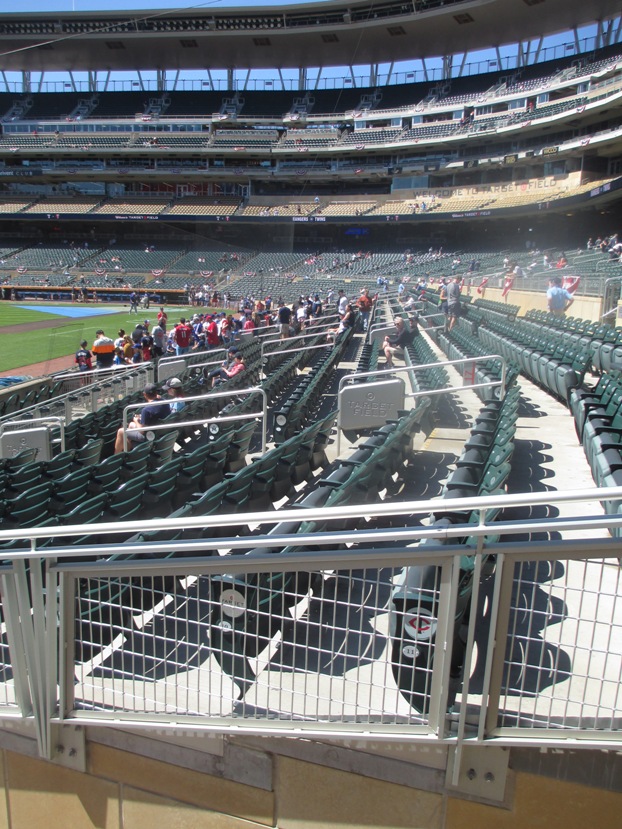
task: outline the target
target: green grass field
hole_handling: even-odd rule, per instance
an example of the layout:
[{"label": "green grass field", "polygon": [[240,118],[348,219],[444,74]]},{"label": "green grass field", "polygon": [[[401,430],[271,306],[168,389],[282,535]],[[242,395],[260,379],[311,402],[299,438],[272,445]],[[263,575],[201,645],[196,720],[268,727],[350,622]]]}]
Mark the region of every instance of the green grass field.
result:
[{"label": "green grass field", "polygon": [[[135,327],[135,315],[129,316],[127,312],[111,308],[111,313],[104,316],[76,319],[48,313],[19,308],[15,305],[3,303],[0,307],[0,332],[3,341],[1,363],[3,371],[15,369],[69,355],[77,350],[82,339],[92,343],[95,337],[95,331],[102,328],[115,335],[119,327]],[[7,327],[27,323],[35,324],[32,330],[9,335],[1,330]],[[38,322],[44,323],[46,327],[36,328]],[[49,325],[50,321],[54,322],[53,326]]]},{"label": "green grass field", "polygon": [[[0,334],[2,338],[2,346],[0,350],[0,370],[8,371],[74,354],[81,340],[85,339],[91,345],[98,329],[102,328],[108,336],[115,338],[120,327],[129,333],[136,324],[137,320],[149,319],[153,325],[156,321],[158,308],[153,306],[148,310],[141,309],[139,315],[129,314],[128,307],[110,305],[105,315],[77,318],[72,318],[47,312],[27,309],[19,307],[20,303],[1,302],[0,307]],[[166,308],[169,318],[169,326],[176,323],[181,315],[191,316],[191,309],[185,307]],[[10,334],[2,330],[8,327],[26,323],[35,324],[30,331]],[[45,327],[36,328],[38,322],[44,323]],[[58,308],[64,305],[71,306],[64,303],[57,303]]]}]

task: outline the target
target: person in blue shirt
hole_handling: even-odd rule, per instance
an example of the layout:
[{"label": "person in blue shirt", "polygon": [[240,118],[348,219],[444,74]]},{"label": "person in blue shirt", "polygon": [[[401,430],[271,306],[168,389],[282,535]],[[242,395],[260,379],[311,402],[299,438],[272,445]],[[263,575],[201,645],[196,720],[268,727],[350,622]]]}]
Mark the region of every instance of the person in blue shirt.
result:
[{"label": "person in blue shirt", "polygon": [[[136,444],[143,442],[147,439],[144,429],[159,423],[171,413],[170,404],[162,402],[156,384],[149,384],[144,387],[143,392],[146,404],[142,409],[135,414],[133,420],[129,422],[126,431],[128,451],[132,449]],[[124,451],[124,430],[121,426],[117,432],[114,451],[117,454]]]},{"label": "person in blue shirt", "polygon": [[556,275],[549,280],[549,287],[547,291],[547,307],[549,312],[559,317],[563,317],[568,309],[574,301],[572,294],[562,286],[562,279]]}]

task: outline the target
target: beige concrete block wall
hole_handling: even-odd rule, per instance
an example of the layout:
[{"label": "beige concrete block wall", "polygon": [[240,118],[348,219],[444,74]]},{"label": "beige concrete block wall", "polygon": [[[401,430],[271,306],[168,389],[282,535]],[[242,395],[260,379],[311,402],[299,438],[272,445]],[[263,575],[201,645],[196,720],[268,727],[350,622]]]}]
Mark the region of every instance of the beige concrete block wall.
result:
[{"label": "beige concrete block wall", "polygon": [[[520,306],[519,316],[523,316],[530,310],[538,310],[545,311],[547,307],[545,291],[539,293],[532,291],[512,289],[507,297],[507,305]],[[601,314],[602,299],[597,297],[577,296],[567,315],[593,321],[599,321]],[[501,296],[502,291],[498,288],[486,286],[484,299],[506,303],[506,299]],[[482,296],[473,287],[471,294],[473,302]]]},{"label": "beige concrete block wall", "polygon": [[596,825],[601,829],[618,829],[622,807],[622,794],[523,772],[511,773],[510,793],[503,808],[474,802],[443,792],[433,792],[424,787],[402,785],[281,756],[274,756],[274,790],[269,792],[192,770],[104,746],[90,744],[87,773],[78,772],[4,749],[0,754],[0,829],[153,829],[262,829],[267,826],[283,829],[345,829],[363,827],[430,829],[585,829],[585,825]]}]

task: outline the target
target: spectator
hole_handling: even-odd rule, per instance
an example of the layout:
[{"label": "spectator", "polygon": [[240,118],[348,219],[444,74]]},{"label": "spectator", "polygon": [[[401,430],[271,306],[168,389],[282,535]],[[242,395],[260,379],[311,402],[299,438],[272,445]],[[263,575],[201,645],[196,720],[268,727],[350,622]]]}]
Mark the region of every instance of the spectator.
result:
[{"label": "spectator", "polygon": [[232,343],[233,343],[235,334],[234,329],[233,315],[226,315],[222,320],[220,328],[220,336],[224,345],[227,346]]},{"label": "spectator", "polygon": [[233,364],[229,367],[219,369],[217,374],[212,378],[212,388],[214,387],[223,381],[231,378],[242,372],[246,368],[244,362],[242,353],[238,350],[234,355]]},{"label": "spectator", "polygon": [[157,424],[170,414],[170,405],[161,401],[157,388],[154,384],[147,384],[143,390],[143,395],[147,403],[134,417],[125,430],[121,426],[117,432],[114,451],[117,454],[124,451],[124,436],[125,434],[130,449],[147,439],[144,429]]},{"label": "spectator", "polygon": [[145,331],[141,340],[142,358],[143,361],[148,362],[152,360],[153,356],[153,347],[154,341],[152,336],[146,331]]},{"label": "spectator", "polygon": [[447,287],[447,313],[448,323],[447,330],[451,331],[460,315],[461,307],[460,303],[461,291],[461,287],[460,285],[461,279],[458,274],[451,283]]},{"label": "spectator", "polygon": [[152,350],[153,358],[157,360],[164,355],[166,347],[166,334],[159,320],[152,330],[151,335],[153,342]]},{"label": "spectator", "polygon": [[134,353],[133,348],[133,342],[130,335],[125,335],[123,339],[123,352],[126,362],[131,362]]},{"label": "spectator", "polygon": [[307,316],[306,308],[305,304],[301,303],[300,304],[296,311],[296,320],[298,331],[306,326]]},{"label": "spectator", "polygon": [[126,361],[124,356],[123,347],[115,347],[115,351],[113,361],[113,367],[124,366],[126,365]]},{"label": "spectator", "polygon": [[214,378],[222,376],[220,374],[221,368],[229,368],[233,367],[235,354],[237,354],[239,350],[236,346],[230,346],[227,352],[227,356],[225,360],[223,360],[220,367],[212,370],[206,375],[210,383]]},{"label": "spectator", "polygon": [[357,300],[357,304],[364,332],[367,331],[369,323],[370,314],[372,309],[373,303],[369,295],[369,288],[364,288],[361,292],[359,299]]},{"label": "spectator", "polygon": [[558,317],[563,317],[568,309],[574,301],[572,294],[562,287],[562,282],[561,277],[556,276],[549,279],[549,287],[547,291],[547,307],[549,312]]},{"label": "spectator", "polygon": [[170,398],[169,404],[171,412],[175,413],[181,411],[185,406],[183,387],[182,381],[179,378],[173,377],[167,380],[163,385],[163,389]]},{"label": "spectator", "polygon": [[109,368],[113,365],[114,352],[115,348],[113,340],[106,336],[104,331],[101,329],[96,332],[96,338],[92,348],[92,352],[96,358],[96,369],[102,369]]},{"label": "spectator", "polygon": [[280,328],[280,339],[283,340],[289,337],[290,333],[290,327],[292,310],[282,302],[280,302],[278,312],[278,321]]},{"label": "spectator", "polygon": [[172,336],[175,347],[176,356],[181,356],[189,352],[192,340],[192,329],[186,322],[185,317],[181,317],[178,325],[173,329]]},{"label": "spectator", "polygon": [[341,320],[336,334],[339,335],[351,328],[354,328],[356,321],[356,314],[352,305],[348,303],[345,308],[345,312]]},{"label": "spectator", "polygon": [[220,337],[218,331],[218,326],[214,317],[215,316],[209,316],[204,323],[204,329],[206,336],[206,345],[207,349],[217,348],[220,344]]},{"label": "spectator", "polygon": [[448,306],[447,279],[443,277],[439,289],[440,309],[447,317],[448,313]]},{"label": "spectator", "polygon": [[412,343],[414,332],[406,328],[403,317],[397,317],[394,321],[396,329],[395,334],[385,336],[383,344],[383,349],[386,359],[386,368],[394,368],[393,360],[394,356],[403,357],[406,346]]},{"label": "spectator", "polygon": [[92,360],[92,353],[87,347],[88,344],[86,340],[80,342],[80,347],[76,353],[75,357],[75,361],[80,371],[90,371],[93,369]]}]

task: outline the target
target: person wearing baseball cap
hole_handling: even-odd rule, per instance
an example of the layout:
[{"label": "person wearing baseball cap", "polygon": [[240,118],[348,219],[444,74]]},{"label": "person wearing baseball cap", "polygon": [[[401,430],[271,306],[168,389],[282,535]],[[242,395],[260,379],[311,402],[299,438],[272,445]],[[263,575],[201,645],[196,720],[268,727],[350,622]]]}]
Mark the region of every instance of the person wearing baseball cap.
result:
[{"label": "person wearing baseball cap", "polygon": [[127,429],[119,428],[115,441],[114,454],[124,452],[124,434],[127,440],[128,450],[147,439],[145,429],[160,422],[171,413],[170,403],[162,401],[158,388],[155,384],[147,384],[143,389],[143,395],[146,401],[146,405],[134,415],[133,420],[128,423]]},{"label": "person wearing baseball cap", "polygon": [[163,391],[165,391],[170,399],[169,404],[171,412],[180,412],[186,405],[183,399],[183,383],[178,377],[170,377],[163,385]]}]

